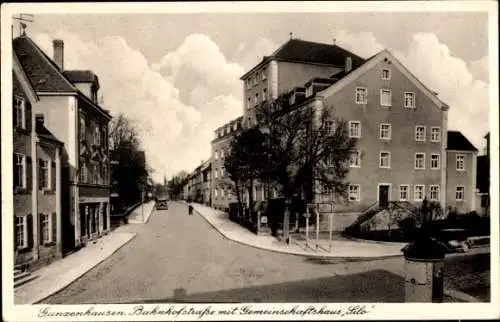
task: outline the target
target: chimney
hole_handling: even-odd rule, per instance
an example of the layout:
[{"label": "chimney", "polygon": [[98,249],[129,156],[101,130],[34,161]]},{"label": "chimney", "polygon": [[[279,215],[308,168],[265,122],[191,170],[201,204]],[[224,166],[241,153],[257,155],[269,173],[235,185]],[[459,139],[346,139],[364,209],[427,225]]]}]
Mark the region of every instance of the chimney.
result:
[{"label": "chimney", "polygon": [[63,40],[59,40],[55,39],[57,40],[53,40],[53,59],[54,61],[61,71],[63,71],[64,63],[64,44]]},{"label": "chimney", "polygon": [[351,71],[352,69],[352,59],[349,55],[349,57],[346,57],[345,64],[345,72],[347,73]]},{"label": "chimney", "polygon": [[44,115],[42,114],[37,114],[39,113],[35,114],[35,121],[37,126],[43,126],[44,124]]}]

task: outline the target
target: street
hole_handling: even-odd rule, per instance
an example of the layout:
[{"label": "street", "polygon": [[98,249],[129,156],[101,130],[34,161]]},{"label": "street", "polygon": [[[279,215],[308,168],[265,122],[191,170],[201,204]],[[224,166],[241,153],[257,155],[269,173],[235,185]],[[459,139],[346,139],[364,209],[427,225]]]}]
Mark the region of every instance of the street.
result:
[{"label": "street", "polygon": [[[403,258],[364,261],[356,260],[324,260],[270,252],[238,244],[224,238],[196,213],[191,216],[187,215],[187,204],[169,201],[169,210],[154,210],[147,224],[129,225],[122,230],[137,232],[137,237],[120,250],[65,289],[42,302],[49,304],[128,303],[143,302],[297,302],[404,302]],[[446,263],[446,267],[453,267],[454,263]]]}]

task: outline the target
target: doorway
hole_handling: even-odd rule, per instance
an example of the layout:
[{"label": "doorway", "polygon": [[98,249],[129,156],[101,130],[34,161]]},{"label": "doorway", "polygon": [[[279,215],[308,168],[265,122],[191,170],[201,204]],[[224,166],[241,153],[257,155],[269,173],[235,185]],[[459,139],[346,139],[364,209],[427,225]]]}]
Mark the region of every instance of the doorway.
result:
[{"label": "doorway", "polygon": [[389,203],[389,191],[390,185],[386,184],[380,184],[378,187],[378,191],[379,207],[383,208],[387,208]]}]

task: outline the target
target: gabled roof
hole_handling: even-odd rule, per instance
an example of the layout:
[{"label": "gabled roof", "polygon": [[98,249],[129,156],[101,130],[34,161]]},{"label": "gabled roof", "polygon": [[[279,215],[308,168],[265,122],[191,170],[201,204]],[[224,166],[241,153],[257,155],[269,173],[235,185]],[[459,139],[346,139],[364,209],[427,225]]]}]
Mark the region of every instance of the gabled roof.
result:
[{"label": "gabled roof", "polygon": [[457,131],[448,131],[447,142],[447,150],[462,151],[468,151],[477,152],[478,150],[472,144],[461,132]]},{"label": "gabled roof", "polygon": [[76,92],[76,88],[71,83],[68,79],[66,79],[60,71],[58,66],[28,37],[22,36],[13,40],[13,48],[19,60],[24,71],[28,76],[36,92]]},{"label": "gabled roof", "polygon": [[[386,49],[384,49],[364,62],[361,66],[355,67],[353,63],[353,69],[332,85],[317,94],[320,97],[328,97],[333,95],[352,82],[363,75],[383,60],[387,60],[389,61],[421,91],[440,109],[446,111],[450,108],[448,105],[440,100],[435,93],[428,88],[417,78],[393,55]],[[333,75],[334,78],[337,78]]]},{"label": "gabled roof", "polygon": [[28,76],[24,72],[15,52],[13,52],[13,67],[12,71],[13,83],[13,94],[21,96],[26,97],[32,105],[39,99],[29,80]]},{"label": "gabled roof", "polygon": [[349,51],[336,45],[320,43],[295,39],[290,39],[269,56],[265,56],[260,63],[255,66],[249,71],[239,78],[244,79],[256,69],[272,60],[276,60],[292,62],[309,63],[322,64],[341,67],[345,66],[345,61],[347,57],[351,57],[353,67],[361,65],[366,60]]},{"label": "gabled roof", "polygon": [[73,83],[91,83],[96,84],[97,89],[99,89],[99,83],[97,75],[93,72],[89,70],[67,70],[62,73]]},{"label": "gabled roof", "polygon": [[37,123],[35,126],[36,132],[38,137],[42,139],[50,141],[57,144],[61,146],[64,145],[63,142],[62,142],[55,137],[43,124]]},{"label": "gabled roof", "polygon": [[[20,64],[30,81],[35,91],[40,95],[44,93],[64,93],[76,95],[84,100],[96,109],[107,118],[111,119],[110,113],[91,100],[74,86],[71,81],[60,69],[53,60],[48,57],[29,37],[21,36],[13,40],[13,48],[15,53],[19,59]],[[87,79],[94,76],[97,78],[93,72],[87,71],[69,71],[69,76],[81,79]]]}]

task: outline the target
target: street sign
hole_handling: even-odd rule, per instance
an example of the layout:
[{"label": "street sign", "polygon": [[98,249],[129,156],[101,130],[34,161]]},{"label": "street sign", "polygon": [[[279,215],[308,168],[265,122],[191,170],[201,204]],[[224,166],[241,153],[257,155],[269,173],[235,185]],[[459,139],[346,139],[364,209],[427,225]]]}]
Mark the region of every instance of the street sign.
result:
[{"label": "street sign", "polygon": [[333,211],[333,204],[331,203],[318,203],[318,211],[321,213],[332,213]]}]

